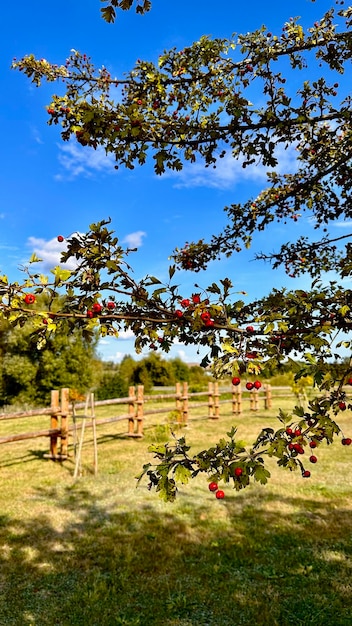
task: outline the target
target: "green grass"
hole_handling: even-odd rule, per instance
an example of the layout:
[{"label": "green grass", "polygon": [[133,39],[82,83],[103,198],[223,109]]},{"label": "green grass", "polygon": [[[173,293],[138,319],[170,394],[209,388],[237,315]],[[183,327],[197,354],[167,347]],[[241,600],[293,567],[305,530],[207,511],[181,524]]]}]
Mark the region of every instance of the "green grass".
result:
[{"label": "green grass", "polygon": [[[136,490],[134,477],[149,458],[147,446],[166,437],[166,416],[157,415],[146,418],[145,437],[141,440],[124,438],[125,422],[99,427],[99,472],[97,478],[92,475],[93,447],[91,430],[87,431],[83,451],[81,479],[73,483],[73,458],[61,464],[42,458],[49,445],[45,438],[0,446],[1,495],[0,536],[0,626],[228,626],[247,625],[342,626],[351,624],[352,598],[352,513],[351,490],[352,478],[351,449],[339,445],[319,447],[317,466],[311,466],[312,478],[307,480],[272,465],[273,475],[269,485],[251,487],[238,494],[225,485],[226,498],[220,502],[208,491],[206,477],[200,477],[180,490],[176,503],[165,504],[143,484]],[[230,416],[230,405],[222,405],[220,420],[205,420],[206,409],[197,409],[184,433],[197,450],[212,444],[234,424],[239,425],[240,438],[250,442],[263,425],[276,424],[275,411]],[[47,428],[48,417],[1,424],[1,434]],[[351,433],[351,414],[342,417],[347,433]],[[101,415],[113,415],[112,407],[99,411]]]}]

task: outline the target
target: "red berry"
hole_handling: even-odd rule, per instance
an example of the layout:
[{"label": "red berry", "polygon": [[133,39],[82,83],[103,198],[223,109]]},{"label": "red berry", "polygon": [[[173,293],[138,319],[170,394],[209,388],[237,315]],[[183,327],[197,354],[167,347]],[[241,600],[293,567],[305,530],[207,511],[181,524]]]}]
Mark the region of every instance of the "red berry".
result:
[{"label": "red berry", "polygon": [[254,332],[254,327],[252,326],[247,326],[246,329],[247,332],[250,333]]},{"label": "red berry", "polygon": [[254,386],[252,382],[247,382],[246,385],[246,389],[248,390],[252,390]]},{"label": "red berry", "polygon": [[61,243],[62,242],[64,241],[64,237],[61,235],[60,234],[57,238],[57,241]]},{"label": "red berry", "polygon": [[348,446],[351,445],[352,441],[352,439],[350,438],[343,438],[342,441],[342,445]]},{"label": "red berry", "polygon": [[184,308],[186,308],[190,306],[190,300],[188,299],[183,299],[180,304]]},{"label": "red berry", "polygon": [[294,433],[295,437],[299,437],[301,434],[301,429],[297,428],[298,429],[295,429]]},{"label": "red berry", "polygon": [[218,484],[215,482],[211,482],[208,486],[208,487],[211,492],[216,492],[218,489]]},{"label": "red berry", "polygon": [[114,310],[116,305],[115,306],[115,302],[111,301],[110,300],[107,304],[107,308],[110,310]]},{"label": "red berry", "polygon": [[304,478],[308,478],[312,475],[311,474],[309,470],[305,470],[302,475]]},{"label": "red berry", "polygon": [[211,317],[209,312],[207,311],[203,311],[200,316],[202,321],[205,323],[207,323],[210,319]]},{"label": "red berry", "polygon": [[217,499],[224,499],[225,495],[224,491],[223,490],[219,490],[215,492],[217,493],[215,494]]},{"label": "red berry", "polygon": [[243,472],[242,468],[238,467],[236,467],[234,471],[234,474],[236,477],[240,477],[243,473]]},{"label": "red berry", "polygon": [[198,294],[193,294],[192,296],[192,300],[194,304],[199,304],[200,302],[200,295]]},{"label": "red berry", "polygon": [[175,317],[179,318],[179,319],[183,317],[183,313],[182,311],[178,309],[177,311],[176,309],[174,313]]},{"label": "red berry", "polygon": [[241,380],[239,377],[233,377],[232,379],[232,383],[234,386],[238,386],[240,384]]},{"label": "red berry", "polygon": [[45,318],[43,318],[43,324],[46,325],[48,324],[48,320]]},{"label": "red berry", "polygon": [[293,434],[293,430],[289,427],[287,427],[286,430],[286,434],[290,436],[294,435]]},{"label": "red berry", "polygon": [[352,377],[350,377],[349,379],[348,377],[347,383],[348,385],[352,385]]},{"label": "red berry", "polygon": [[90,319],[94,317],[94,314],[92,310],[87,310],[87,317]]},{"label": "red berry", "polygon": [[317,447],[317,443],[315,441],[311,441],[309,444],[310,448],[312,448],[312,449]]},{"label": "red berry", "polygon": [[293,443],[289,443],[288,448],[291,452],[292,451],[296,448],[295,447]]},{"label": "red berry", "polygon": [[214,321],[213,319],[209,319],[205,322],[205,326],[208,327],[214,327]]},{"label": "red berry", "polygon": [[309,461],[314,464],[316,463],[318,459],[317,458],[315,455],[311,455],[309,458]]},{"label": "red berry", "polygon": [[34,304],[36,299],[34,295],[32,294],[26,294],[24,297],[24,302],[29,305]]},{"label": "red berry", "polygon": [[345,402],[339,402],[338,406],[341,411],[342,411],[346,410],[346,406]]},{"label": "red berry", "polygon": [[262,386],[262,383],[261,382],[257,380],[257,381],[254,382],[254,385],[255,389],[259,390]]},{"label": "red berry", "polygon": [[102,309],[102,305],[99,303],[97,302],[93,304],[92,308],[93,312],[98,314],[101,313]]},{"label": "red berry", "polygon": [[137,102],[138,105],[142,105],[143,103],[144,102],[140,99],[138,99]]}]

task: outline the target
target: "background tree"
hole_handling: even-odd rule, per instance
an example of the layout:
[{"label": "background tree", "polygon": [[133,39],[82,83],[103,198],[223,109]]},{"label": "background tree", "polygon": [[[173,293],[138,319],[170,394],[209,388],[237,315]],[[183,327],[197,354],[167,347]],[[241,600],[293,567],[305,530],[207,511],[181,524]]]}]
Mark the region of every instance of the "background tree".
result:
[{"label": "background tree", "polygon": [[[341,279],[351,274],[351,244],[346,242],[350,234],[335,239],[329,233],[329,223],[351,217],[351,99],[337,81],[351,60],[351,9],[342,2],[304,32],[298,18],[291,18],[277,35],[264,28],[227,39],[202,38],[185,49],[165,51],[156,63],[139,60],[127,76],[113,78],[104,67],[97,70],[89,57],[76,51],[60,67],[30,55],[13,64],[39,86],[42,80],[63,81],[63,93],[54,95],[48,107],[49,124],[61,124],[63,140],[75,139],[81,146],[102,147],[116,158],[116,167],[134,168],[152,158],[156,173],[182,169],[185,163],[203,162],[206,167],[214,167],[227,151],[246,168],[260,164],[267,168],[267,187],[256,197],[227,207],[228,223],[220,234],[215,234],[209,242],[186,243],[174,252],[174,264],[169,269],[169,282],[163,284],[153,275],[136,282],[126,258],[130,252],[123,249],[105,221],[91,225],[89,233],[70,237],[61,261],[76,260],[75,270],[55,269],[52,283],[27,268],[27,280],[23,285],[11,284],[3,276],[1,290],[3,314],[17,324],[23,324],[30,317],[41,343],[64,322],[71,328],[79,328],[88,340],[98,328],[103,335],[130,329],[136,336],[136,351],[148,346],[168,351],[174,340],[208,346],[209,356],[204,363],[214,360],[214,374],[258,375],[261,369],[297,356],[304,363],[295,377],[311,376],[319,391],[306,412],[298,406],[291,415],[279,414],[282,425],[277,432],[265,428],[248,451],[237,444],[232,430],[228,441],[192,458],[184,441],[154,451],[160,466],[144,468],[163,496],[171,500],[175,495],[175,477],[185,480],[203,470],[218,480],[232,480],[236,489],[246,487],[252,478],[265,483],[269,475],[264,466],[265,455],[277,457],[279,465],[310,475],[300,456],[308,446],[331,441],[340,430],[333,417],[349,406],[343,384],[352,380],[350,362],[337,380],[332,378],[328,363],[341,346],[349,349],[351,291],[341,284],[319,280],[332,268]],[[314,279],[310,290],[274,290],[262,299],[245,305],[228,277],[203,289],[196,284],[193,294],[183,294],[173,280],[177,267],[198,272],[219,255],[230,255],[250,246],[254,233],[268,229],[273,222],[298,222],[303,212],[314,221],[318,233],[316,242],[301,236],[265,258],[275,267],[282,264],[292,278],[305,271]],[[277,171],[280,156],[287,148],[296,150],[296,169],[282,173]],[[33,308],[31,298],[44,293],[50,323],[43,328],[42,318]],[[110,1],[106,8],[148,10],[151,3]],[[66,293],[60,309],[53,310],[50,303],[59,288]],[[301,85],[295,89],[297,72]],[[328,397],[320,395],[319,390],[328,391]]]},{"label": "background tree", "polygon": [[67,386],[81,393],[85,392],[95,385],[99,379],[100,362],[96,353],[97,339],[87,342],[82,336],[82,332],[78,330],[69,335],[63,326],[55,335],[50,336],[42,350],[37,350],[33,327],[29,324],[22,328],[18,327],[14,329],[10,324],[2,319],[1,323],[0,368],[0,404],[4,405],[16,403],[21,404],[42,405],[50,402],[50,390]]}]

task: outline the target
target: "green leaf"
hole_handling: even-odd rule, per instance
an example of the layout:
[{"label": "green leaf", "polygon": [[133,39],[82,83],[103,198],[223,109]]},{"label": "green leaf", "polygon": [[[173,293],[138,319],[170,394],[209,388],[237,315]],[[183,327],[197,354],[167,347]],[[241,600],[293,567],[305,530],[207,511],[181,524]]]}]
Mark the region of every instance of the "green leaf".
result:
[{"label": "green leaf", "polygon": [[270,472],[260,465],[257,465],[255,469],[253,474],[255,481],[259,482],[264,485],[268,482],[268,477],[269,479],[271,475]]},{"label": "green leaf", "polygon": [[176,483],[177,482],[181,482],[182,484],[186,484],[188,483],[191,476],[191,471],[180,463],[176,467],[174,473]]}]

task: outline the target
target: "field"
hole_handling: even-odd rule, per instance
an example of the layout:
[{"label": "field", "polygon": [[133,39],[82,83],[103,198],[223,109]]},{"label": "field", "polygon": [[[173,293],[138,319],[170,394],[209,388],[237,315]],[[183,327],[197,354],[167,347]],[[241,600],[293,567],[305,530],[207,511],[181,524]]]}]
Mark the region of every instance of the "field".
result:
[{"label": "field", "polygon": [[[165,416],[156,415],[147,420],[144,439],[126,439],[120,435],[125,429],[120,423],[99,427],[99,471],[96,477],[92,473],[93,453],[92,430],[86,432],[82,461],[83,472],[78,481],[73,481],[73,458],[59,464],[43,458],[49,447],[47,439],[36,439],[0,446],[1,495],[0,626],[166,626],[313,625],[346,626],[352,624],[352,477],[351,448],[340,446],[319,446],[317,466],[310,466],[312,477],[307,480],[271,465],[273,477],[268,486],[252,486],[239,494],[225,485],[226,498],[221,502],[209,493],[205,476],[182,488],[174,505],[164,503],[143,484],[137,490],[135,476],[149,459],[147,446],[165,436]],[[196,450],[212,445],[234,424],[238,425],[241,439],[250,442],[263,425],[276,424],[275,413],[279,403],[275,401],[271,411],[246,412],[240,417],[230,415],[230,405],[222,405],[220,420],[205,420],[205,409],[196,409],[185,433]],[[1,422],[1,434],[48,427],[48,417],[16,422]],[[352,435],[351,415],[346,412],[341,419],[347,435]],[[112,415],[111,407],[100,410],[99,415]],[[294,399],[280,402],[289,409]]]}]

